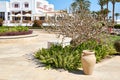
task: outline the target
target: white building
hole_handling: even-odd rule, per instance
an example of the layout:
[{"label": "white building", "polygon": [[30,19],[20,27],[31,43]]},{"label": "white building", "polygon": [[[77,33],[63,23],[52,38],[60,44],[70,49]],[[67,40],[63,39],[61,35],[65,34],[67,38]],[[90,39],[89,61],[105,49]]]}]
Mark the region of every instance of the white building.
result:
[{"label": "white building", "polygon": [[119,19],[115,21],[117,24],[120,24],[120,19]]},{"label": "white building", "polygon": [[53,4],[49,4],[48,1],[44,0],[8,0],[10,1],[6,0],[0,0],[0,18],[1,18],[3,19],[5,24],[16,23],[29,23],[35,20],[44,20],[46,15],[49,15],[49,12],[54,12],[54,6]]}]

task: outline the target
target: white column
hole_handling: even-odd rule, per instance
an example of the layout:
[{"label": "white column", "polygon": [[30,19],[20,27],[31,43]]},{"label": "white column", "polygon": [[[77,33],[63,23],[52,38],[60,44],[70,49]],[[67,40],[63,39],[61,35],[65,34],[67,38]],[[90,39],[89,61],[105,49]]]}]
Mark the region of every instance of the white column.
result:
[{"label": "white column", "polygon": [[8,12],[5,12],[5,23],[7,23],[8,19]]},{"label": "white column", "polygon": [[20,22],[21,26],[23,22],[22,23],[23,19],[22,13],[23,9],[23,4],[21,0],[20,7],[20,19],[21,17]]},{"label": "white column", "polygon": [[31,21],[34,21],[34,17],[32,13],[31,17]]},{"label": "white column", "polygon": [[12,13],[10,10],[10,21],[12,21],[12,15],[11,17]]},{"label": "white column", "polygon": [[22,16],[22,9],[21,12],[20,19],[21,17],[20,22],[22,24],[23,17]]},{"label": "white column", "polygon": [[35,16],[36,4],[36,0],[32,0],[32,2],[31,7],[32,5],[31,10],[31,21],[34,21],[35,20]]}]

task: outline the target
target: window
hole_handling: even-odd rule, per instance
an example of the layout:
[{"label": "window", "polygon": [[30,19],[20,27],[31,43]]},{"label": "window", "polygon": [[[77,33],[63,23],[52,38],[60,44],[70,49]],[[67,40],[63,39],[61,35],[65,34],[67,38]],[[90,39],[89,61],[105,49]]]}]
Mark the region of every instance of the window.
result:
[{"label": "window", "polygon": [[10,15],[9,17],[10,13],[9,11],[8,14],[8,20],[10,20]]},{"label": "window", "polygon": [[4,20],[5,20],[5,12],[0,12],[0,18]]},{"label": "window", "polygon": [[40,20],[45,20],[45,17],[39,17]]},{"label": "window", "polygon": [[14,8],[18,8],[19,6],[19,4],[14,4]]},{"label": "window", "polygon": [[29,6],[28,2],[27,4],[26,2],[24,5],[25,8],[28,8]]}]

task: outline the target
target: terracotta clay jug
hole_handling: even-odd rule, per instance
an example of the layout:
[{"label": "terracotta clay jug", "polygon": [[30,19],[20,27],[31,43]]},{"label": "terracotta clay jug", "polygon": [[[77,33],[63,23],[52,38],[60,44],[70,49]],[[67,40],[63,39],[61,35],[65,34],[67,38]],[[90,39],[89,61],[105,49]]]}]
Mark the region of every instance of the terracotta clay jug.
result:
[{"label": "terracotta clay jug", "polygon": [[95,52],[90,50],[83,50],[81,59],[83,71],[84,71],[84,74],[89,75],[91,75],[93,72],[94,67],[96,63],[96,61]]}]

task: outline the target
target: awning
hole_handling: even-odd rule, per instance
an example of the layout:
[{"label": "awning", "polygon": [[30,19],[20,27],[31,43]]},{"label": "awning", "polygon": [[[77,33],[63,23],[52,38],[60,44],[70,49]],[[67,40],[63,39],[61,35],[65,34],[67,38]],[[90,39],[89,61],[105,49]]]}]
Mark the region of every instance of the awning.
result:
[{"label": "awning", "polygon": [[31,14],[27,13],[27,14],[22,15],[24,16],[31,17]]},{"label": "awning", "polygon": [[13,14],[10,14],[12,15],[8,15],[11,16],[17,16]]},{"label": "awning", "polygon": [[21,17],[22,15],[21,14],[17,14],[16,17]]}]

